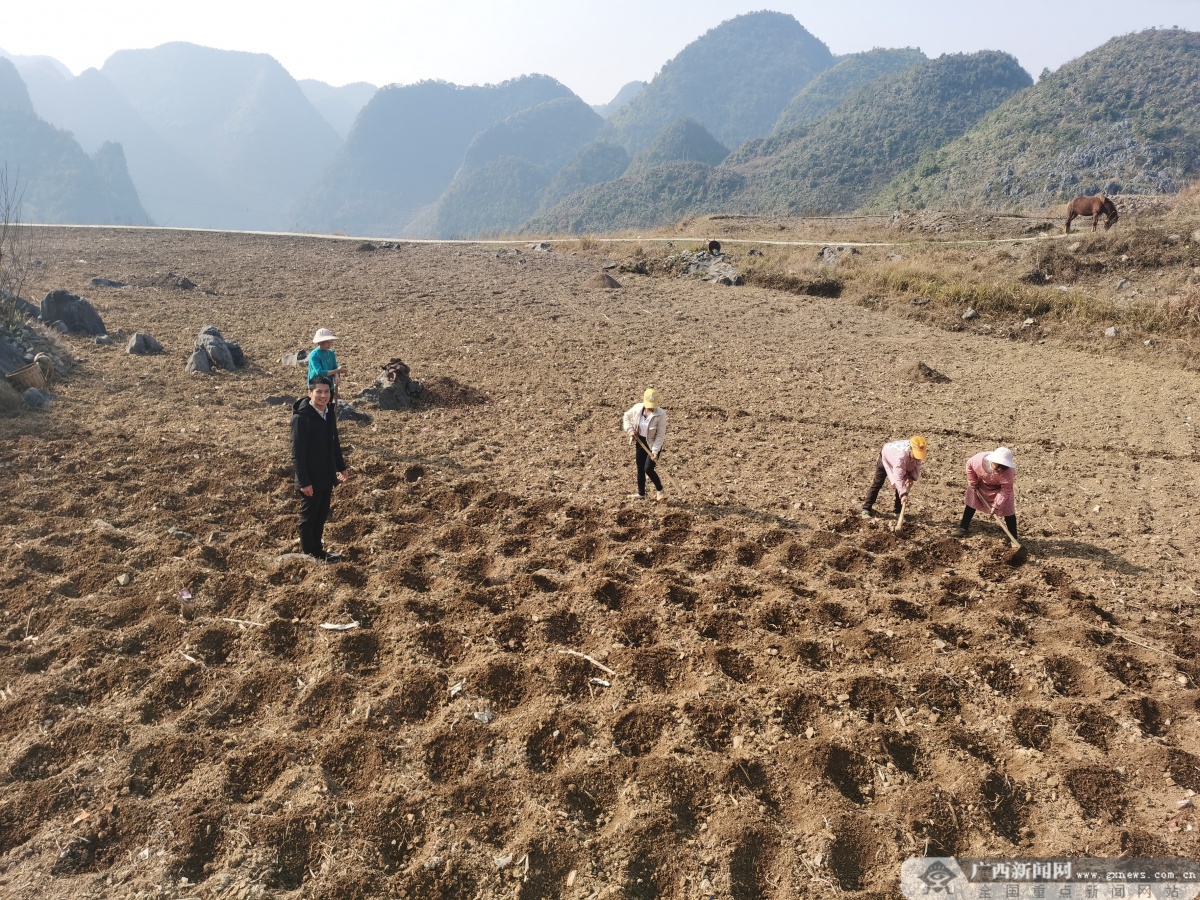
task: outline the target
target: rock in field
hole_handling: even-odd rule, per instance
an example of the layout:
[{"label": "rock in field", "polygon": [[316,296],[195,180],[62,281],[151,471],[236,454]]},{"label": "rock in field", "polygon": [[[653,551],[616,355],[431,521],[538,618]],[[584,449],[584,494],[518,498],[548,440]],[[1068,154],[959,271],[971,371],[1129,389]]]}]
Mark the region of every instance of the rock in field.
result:
[{"label": "rock in field", "polygon": [[64,333],[94,336],[104,335],[108,332],[99,314],[88,301],[65,290],[60,289],[48,293],[41,303],[40,315],[44,322],[60,322],[65,326]]}]

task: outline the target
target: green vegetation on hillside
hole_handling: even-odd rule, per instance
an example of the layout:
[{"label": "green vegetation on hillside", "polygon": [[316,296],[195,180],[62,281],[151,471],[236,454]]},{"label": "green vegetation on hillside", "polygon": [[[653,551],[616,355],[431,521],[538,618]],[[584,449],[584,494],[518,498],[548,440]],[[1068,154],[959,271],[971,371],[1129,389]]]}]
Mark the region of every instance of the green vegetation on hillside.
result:
[{"label": "green vegetation on hillside", "polygon": [[927,153],[874,200],[873,209],[960,205],[998,208],[1040,207],[1094,192],[1155,193],[1177,191],[1200,170],[1200,33],[1171,29],[1147,31],[1118,38],[1060,68],[989,114],[961,138],[935,152]]},{"label": "green vegetation on hillside", "polygon": [[743,148],[722,166],[740,171],[752,187],[729,211],[772,211],[808,215],[854,210],[928,151],[962,134],[989,111],[1032,82],[1029,76],[1009,54],[987,51],[970,55],[947,55],[875,81],[851,95],[834,111],[811,126],[794,128]]},{"label": "green vegetation on hillside", "polygon": [[436,207],[436,236],[443,238],[467,238],[513,230],[530,218],[536,211],[549,179],[545,170],[520,157],[508,156],[490,162],[480,168],[463,170],[440,198]]},{"label": "green vegetation on hillside", "polygon": [[782,132],[800,125],[811,125],[832,111],[851,94],[878,79],[927,61],[925,56],[918,48],[888,49],[877,48],[867,52],[852,54],[817,75],[791,100],[780,115],[774,127],[774,132]]},{"label": "green vegetation on hillside", "polygon": [[671,162],[682,161],[693,161],[715,166],[728,155],[728,149],[722,145],[698,122],[685,116],[666,126],[652,144],[635,157],[629,168],[629,175]]},{"label": "green vegetation on hillside", "polygon": [[626,172],[630,164],[629,155],[622,146],[601,142],[594,142],[579,150],[573,158],[557,172],[543,194],[541,206],[544,211],[566,197],[592,185],[617,179]]},{"label": "green vegetation on hillside", "polygon": [[765,11],[742,15],[721,24],[685,47],[675,58],[665,64],[652,81],[634,100],[609,118],[600,139],[621,144],[633,155],[650,145],[666,123],[689,116],[700,122],[719,142],[731,148],[750,138],[768,134],[783,107],[817,73],[833,65],[834,59],[827,46],[812,35],[790,15]]},{"label": "green vegetation on hillside", "polygon": [[692,211],[721,209],[726,198],[738,194],[745,186],[745,179],[739,173],[715,169],[701,162],[674,162],[592,186],[563,200],[528,223],[525,230],[534,233],[595,233],[656,226],[675,221]]},{"label": "green vegetation on hillside", "polygon": [[548,169],[547,178],[568,162],[579,149],[593,140],[603,121],[593,109],[575,95],[555,99],[516,112],[502,120],[486,127],[476,135],[467,149],[463,165],[467,168],[478,168],[505,157],[519,157],[541,168]]},{"label": "green vegetation on hillside", "polygon": [[406,235],[466,238],[517,228],[542,207],[544,194],[554,174],[590,142],[603,122],[598,114],[573,94],[523,109],[483,129],[468,146],[464,163],[433,208],[422,212],[407,228]]}]

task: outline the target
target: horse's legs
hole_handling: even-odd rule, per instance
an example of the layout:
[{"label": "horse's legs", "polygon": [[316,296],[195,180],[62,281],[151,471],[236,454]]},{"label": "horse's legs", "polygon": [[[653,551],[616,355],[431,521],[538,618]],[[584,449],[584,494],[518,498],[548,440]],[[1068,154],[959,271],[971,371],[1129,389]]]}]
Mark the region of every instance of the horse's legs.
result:
[{"label": "horse's legs", "polygon": [[1064,232],[1065,234],[1069,234],[1071,231],[1071,224],[1073,220],[1077,214],[1073,210],[1069,210],[1066,221]]},{"label": "horse's legs", "polygon": [[1097,227],[1100,214],[1098,211],[1097,213],[1093,215],[1092,228],[1094,234],[1098,231]]}]

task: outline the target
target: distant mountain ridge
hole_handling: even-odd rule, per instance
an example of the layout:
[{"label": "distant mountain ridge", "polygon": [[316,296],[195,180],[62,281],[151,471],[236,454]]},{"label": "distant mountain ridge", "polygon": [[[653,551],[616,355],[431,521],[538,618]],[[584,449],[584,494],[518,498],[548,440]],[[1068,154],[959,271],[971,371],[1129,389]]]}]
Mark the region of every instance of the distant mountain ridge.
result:
[{"label": "distant mountain ridge", "polygon": [[419,236],[466,237],[516,229],[535,213],[553,176],[584,146],[590,143],[603,122],[599,115],[574,94],[521,110],[483,129],[468,146],[462,166],[438,201],[420,221],[412,223],[406,232]]},{"label": "distant mountain ridge", "polygon": [[149,224],[150,219],[140,202],[129,178],[122,149],[117,144],[104,144],[92,157],[87,154],[71,134],[57,129],[36,115],[25,84],[11,61],[0,57],[0,164],[6,168],[8,182],[20,203],[20,219],[28,223]]},{"label": "distant mountain ridge", "polygon": [[720,24],[684,48],[676,57],[668,62],[634,100],[608,118],[600,139],[621,144],[633,155],[649,146],[665,125],[687,116],[697,121],[718,141],[729,148],[769,132],[787,102],[818,73],[834,65],[834,57],[826,45],[811,34],[790,15],[766,11],[741,15]]},{"label": "distant mountain ridge", "polygon": [[148,50],[124,50],[110,56],[101,71],[155,132],[222,189],[234,205],[210,211],[221,227],[287,229],[293,204],[337,151],[341,141],[333,128],[312,106],[295,80],[270,55],[208,49],[187,43],[170,43]]},{"label": "distant mountain ridge", "polygon": [[563,85],[548,76],[531,74],[496,85],[462,87],[435,81],[381,88],[361,111],[343,147],[297,205],[294,220],[300,230],[337,230],[376,235],[398,235],[447,189],[464,160],[471,143],[481,131],[515,113],[557,99],[575,96]]},{"label": "distant mountain ridge", "polygon": [[780,114],[772,131],[777,133],[796,126],[813,124],[831,112],[854,92],[881,78],[927,61],[922,51],[910,48],[897,49],[876,48],[868,52],[852,54],[838,61],[836,65],[819,73],[793,97]]},{"label": "distant mountain ridge", "polygon": [[607,118],[617,111],[625,106],[638,96],[647,85],[645,81],[633,81],[624,85],[617,93],[612,100],[605,104],[593,105],[593,110],[603,118]]},{"label": "distant mountain ridge", "polygon": [[869,203],[872,209],[955,204],[1001,209],[1044,206],[1096,191],[1142,193],[1173,192],[1200,174],[1200,34],[1179,29],[1150,30],[1115,38],[1045,77],[992,112],[956,141],[926,155]]},{"label": "distant mountain ridge", "polygon": [[343,140],[348,134],[357,115],[377,90],[377,86],[364,82],[357,82],[337,87],[316,80],[306,79],[298,82],[306,97]]},{"label": "distant mountain ridge", "polygon": [[617,182],[594,186],[562,200],[530,222],[529,230],[541,233],[559,228],[597,232],[623,228],[661,226],[686,215],[721,213],[818,215],[855,209],[926,152],[963,133],[984,114],[1032,82],[1013,57],[995,51],[969,55],[947,55],[868,82],[812,125],[795,127],[745,143],[716,166],[671,164],[638,168],[635,163]]},{"label": "distant mountain ridge", "polygon": [[760,212],[817,215],[855,210],[928,151],[961,135],[988,112],[1033,82],[1014,57],[993,50],[969,55],[955,54],[918,64],[867,83],[814,124],[778,133],[762,142],[746,144],[725,164],[745,175],[754,192],[737,205]]},{"label": "distant mountain ridge", "polygon": [[0,162],[38,177],[27,210],[48,221],[136,221],[235,229],[334,231],[381,236],[462,237],[557,229],[594,231],[662,225],[696,213],[813,214],[935,205],[1013,208],[1059,202],[1079,193],[1173,191],[1200,175],[1200,34],[1173,28],[1117,37],[1034,83],[1010,55],[995,50],[928,59],[917,48],[879,49],[837,57],[790,15],[764,11],[732,17],[689,43],[648,82],[629,82],[610,103],[590,108],[566,86],[546,75],[525,75],[497,85],[462,86],[432,81],[383,87],[297,82],[269,55],[215,50],[184,43],[115,53],[103,66],[75,77],[52,57],[19,57],[16,69],[0,50]]},{"label": "distant mountain ridge", "polygon": [[220,212],[235,206],[235,200],[188,155],[152,128],[112,82],[98,69],[89,69],[72,79],[63,79],[56,70],[37,65],[24,67],[23,74],[39,114],[57,127],[72,132],[86,151],[94,152],[108,141],[120,143],[127,161],[129,174],[150,217],[158,224],[223,227],[231,220]]}]

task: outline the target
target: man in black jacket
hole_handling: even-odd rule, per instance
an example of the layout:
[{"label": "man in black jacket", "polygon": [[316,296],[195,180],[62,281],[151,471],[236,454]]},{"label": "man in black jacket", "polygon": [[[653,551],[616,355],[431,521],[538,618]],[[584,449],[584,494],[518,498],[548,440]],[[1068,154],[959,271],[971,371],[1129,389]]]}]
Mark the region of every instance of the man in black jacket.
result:
[{"label": "man in black jacket", "polygon": [[347,481],[349,476],[340,446],[335,413],[330,407],[332,385],[328,376],[316,376],[310,383],[309,396],[294,403],[291,424],[291,452],[295,473],[295,484],[301,496],[299,528],[302,553],[323,560],[338,560],[341,555],[328,553],[323,548],[323,530],[329,513],[332,490],[335,484]]}]

